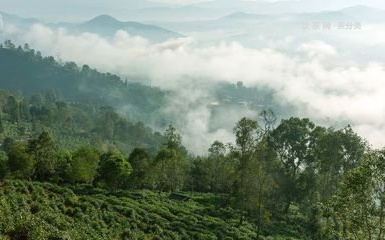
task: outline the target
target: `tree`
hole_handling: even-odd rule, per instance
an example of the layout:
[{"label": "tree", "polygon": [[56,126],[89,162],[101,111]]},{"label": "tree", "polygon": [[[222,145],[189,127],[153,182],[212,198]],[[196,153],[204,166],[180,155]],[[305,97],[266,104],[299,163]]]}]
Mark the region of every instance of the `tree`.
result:
[{"label": "tree", "polygon": [[102,136],[108,139],[112,139],[114,137],[115,133],[115,124],[119,117],[114,108],[110,107],[101,107],[99,111],[99,121],[98,125],[99,127],[99,131]]},{"label": "tree", "polygon": [[28,179],[29,179],[33,176],[35,167],[35,162],[33,158],[27,151],[27,145],[20,142],[13,142],[9,147],[7,153],[9,159],[8,161],[9,165],[9,169],[11,173],[11,175],[17,178]]},{"label": "tree", "polygon": [[311,186],[307,183],[311,175],[306,175],[310,172],[306,171],[306,167],[311,167],[313,160],[311,152],[311,147],[314,141],[312,134],[315,125],[308,119],[291,118],[287,120],[283,120],[279,126],[270,133],[269,138],[269,143],[276,152],[282,168],[282,174],[278,176],[277,182],[278,180],[280,182],[281,192],[285,199],[285,205],[284,210],[287,214],[290,204],[294,201],[299,201],[304,198],[311,188]]},{"label": "tree", "polygon": [[344,177],[342,183],[333,197],[330,203],[331,210],[331,215],[334,219],[331,229],[342,239],[383,239],[385,226],[385,150],[377,150],[369,153],[365,156],[365,161],[359,166],[349,171]]},{"label": "tree", "polygon": [[6,153],[2,151],[0,151],[0,180],[2,180],[6,177],[9,172],[9,168],[8,157]]},{"label": "tree", "polygon": [[33,157],[36,164],[34,174],[34,178],[40,180],[47,180],[54,175],[57,167],[58,158],[57,157],[57,148],[50,135],[47,131],[43,131],[37,139],[33,139],[29,141],[28,146],[28,150],[29,154]]},{"label": "tree", "polygon": [[136,148],[130,153],[129,157],[129,161],[131,165],[133,170],[130,176],[130,178],[129,183],[132,188],[136,189],[140,189],[144,187],[147,179],[148,177],[148,172],[150,171],[149,167],[152,159],[145,149],[141,148]]},{"label": "tree", "polygon": [[20,103],[20,117],[21,119],[29,121],[31,116],[30,115],[29,103],[25,100],[22,100]]},{"label": "tree", "polygon": [[1,148],[2,146],[2,150],[5,150],[3,151],[8,152],[11,146],[14,142],[14,140],[12,138],[8,137],[6,137],[3,141]]},{"label": "tree", "polygon": [[190,179],[190,185],[191,191],[202,192],[206,192],[210,190],[208,186],[207,174],[207,170],[205,167],[205,163],[207,162],[207,158],[203,158],[203,157],[198,156],[192,159],[192,164],[189,175]]},{"label": "tree", "polygon": [[92,183],[96,176],[99,162],[99,155],[97,151],[91,148],[87,147],[82,147],[74,152],[69,164],[66,170],[66,176],[68,181],[72,183]]},{"label": "tree", "polygon": [[206,174],[207,184],[211,192],[221,193],[230,192],[231,187],[234,180],[235,174],[235,164],[233,160],[227,156],[227,149],[225,145],[219,141],[215,141],[209,149],[209,153],[208,157],[203,164]]},{"label": "tree", "polygon": [[186,180],[188,169],[188,163],[186,159],[186,152],[185,148],[181,144],[181,137],[177,131],[170,125],[166,131],[164,135],[165,137],[165,141],[162,148],[158,152],[153,163],[151,176],[152,182],[154,187],[162,191],[173,191],[180,190],[183,186]]},{"label": "tree", "polygon": [[277,183],[272,174],[272,172],[275,172],[276,161],[276,156],[273,151],[270,147],[266,138],[260,141],[256,147],[255,157],[253,159],[250,164],[249,171],[247,175],[250,187],[249,188],[250,190],[249,195],[254,195],[254,197],[251,197],[248,204],[247,209],[251,209],[255,213],[257,225],[257,240],[262,232],[264,225],[269,221],[271,216],[270,207],[276,207],[271,204],[272,196],[277,187]]},{"label": "tree", "polygon": [[4,112],[9,114],[12,122],[19,122],[20,118],[20,110],[19,103],[15,97],[13,96],[9,96],[7,99],[5,106]]},{"label": "tree", "polygon": [[3,133],[4,131],[3,116],[3,115],[0,111],[0,133]]},{"label": "tree", "polygon": [[100,162],[100,167],[98,171],[99,175],[99,180],[107,187],[111,189],[115,190],[119,188],[128,188],[130,178],[129,177],[133,170],[128,160],[124,158],[121,154],[109,152],[102,155]]},{"label": "tree", "polygon": [[178,149],[181,147],[181,143],[182,139],[180,134],[177,131],[172,125],[169,125],[164,134],[165,140],[164,146],[169,149]]},{"label": "tree", "polygon": [[245,212],[249,203],[253,201],[253,197],[254,197],[251,193],[251,185],[254,185],[250,175],[253,163],[256,156],[255,154],[257,146],[257,144],[261,141],[262,135],[259,127],[257,121],[245,118],[242,118],[237,124],[233,130],[236,137],[236,144],[231,150],[231,156],[237,160],[237,172],[238,178],[237,183],[237,187],[235,190],[235,194],[238,200],[240,207],[241,214],[240,215],[240,224],[242,224]]},{"label": "tree", "polygon": [[15,45],[13,44],[11,40],[5,40],[4,43],[4,47],[8,49],[15,49]]},{"label": "tree", "polygon": [[187,173],[188,167],[185,157],[176,150],[174,149],[163,148],[157,152],[154,162],[154,166],[152,174],[153,184],[156,188],[162,191],[176,191],[182,189],[186,180]]},{"label": "tree", "polygon": [[325,203],[335,192],[340,181],[344,174],[360,164],[368,148],[365,142],[349,127],[336,131],[333,129],[326,129],[318,127],[313,131],[315,142],[312,153],[318,170],[317,176],[318,188],[321,195],[321,201]]}]

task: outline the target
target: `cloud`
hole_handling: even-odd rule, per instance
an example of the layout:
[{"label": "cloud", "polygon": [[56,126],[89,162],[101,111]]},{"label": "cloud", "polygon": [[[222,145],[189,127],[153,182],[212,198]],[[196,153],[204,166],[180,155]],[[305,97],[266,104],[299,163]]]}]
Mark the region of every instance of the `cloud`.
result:
[{"label": "cloud", "polygon": [[311,58],[323,58],[337,55],[337,53],[336,49],[332,46],[325,43],[321,41],[311,41],[313,42],[306,43],[301,45],[298,49],[299,51],[303,51],[304,52]]},{"label": "cloud", "polygon": [[1,13],[0,15],[0,31],[4,30],[3,29],[3,19]]},{"label": "cloud", "polygon": [[[277,101],[294,105],[302,115],[323,123],[350,123],[361,134],[376,146],[385,146],[385,126],[383,122],[385,115],[385,76],[384,63],[374,61],[360,64],[351,60],[346,61],[336,48],[322,41],[314,41],[296,44],[296,54],[290,55],[271,49],[255,49],[247,48],[235,42],[229,43],[220,43],[205,47],[200,46],[191,38],[172,39],[159,44],[154,44],[141,37],[130,36],[127,32],[118,31],[112,39],[105,39],[95,34],[85,33],[78,35],[69,34],[65,29],[54,30],[42,25],[34,25],[27,33],[20,33],[20,39],[27,42],[47,55],[60,56],[63,60],[74,61],[80,64],[88,64],[103,71],[108,71],[138,79],[147,79],[145,83],[177,91],[179,94],[170,100],[169,106],[164,108],[164,112],[174,117],[175,124],[182,131],[185,144],[194,152],[198,153],[206,149],[210,143],[217,139],[226,142],[233,140],[232,127],[238,119],[244,116],[256,117],[258,110],[238,106],[230,107],[214,116],[209,105],[217,100],[212,93],[215,83],[222,82],[236,83],[241,80],[247,86],[265,87],[274,90]],[[214,129],[210,128],[213,122],[221,123]]]}]

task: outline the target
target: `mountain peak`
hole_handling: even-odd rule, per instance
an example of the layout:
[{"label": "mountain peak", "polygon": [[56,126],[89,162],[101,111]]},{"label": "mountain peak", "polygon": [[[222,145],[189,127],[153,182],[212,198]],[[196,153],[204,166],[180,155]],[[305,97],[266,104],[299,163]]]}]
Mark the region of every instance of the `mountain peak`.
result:
[{"label": "mountain peak", "polygon": [[120,23],[120,21],[119,21],[113,17],[109,15],[105,14],[101,15],[100,15],[94,18],[87,22],[89,22],[99,24],[113,24]]},{"label": "mountain peak", "polygon": [[382,10],[383,9],[374,8],[369,6],[363,5],[356,5],[342,9],[343,12],[348,12],[357,13],[367,12],[365,13],[372,12],[381,12]]}]

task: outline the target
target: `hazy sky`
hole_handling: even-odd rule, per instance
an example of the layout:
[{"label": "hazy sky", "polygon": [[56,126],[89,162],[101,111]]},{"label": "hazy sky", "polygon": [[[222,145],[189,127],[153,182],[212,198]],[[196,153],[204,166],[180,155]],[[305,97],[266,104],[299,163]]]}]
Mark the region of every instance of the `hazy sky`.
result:
[{"label": "hazy sky", "polygon": [[298,9],[301,11],[320,11],[326,9],[336,9],[361,4],[385,9],[385,1],[381,0],[288,0],[284,1],[268,0],[255,0],[251,1],[241,0],[156,0],[149,1],[141,0],[115,0],[111,1],[103,0],[68,0],[64,1],[60,0],[0,0],[0,11],[3,11],[29,17],[34,17],[48,21],[73,21],[84,20],[97,15],[107,13],[119,17],[129,19],[130,12],[136,9],[159,7],[175,7],[182,5],[197,3],[199,7],[227,10],[229,12],[243,10],[249,10],[250,3],[254,2],[256,4],[252,11],[254,12],[261,8],[261,11],[267,8],[274,12],[296,11]]}]

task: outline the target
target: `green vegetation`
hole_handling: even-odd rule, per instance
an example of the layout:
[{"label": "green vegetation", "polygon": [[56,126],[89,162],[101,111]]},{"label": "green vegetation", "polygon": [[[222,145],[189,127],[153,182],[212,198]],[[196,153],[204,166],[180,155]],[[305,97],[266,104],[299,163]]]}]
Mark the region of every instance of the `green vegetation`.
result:
[{"label": "green vegetation", "polygon": [[[61,99],[54,91],[37,92],[29,95],[2,90],[0,94],[0,137],[2,141],[0,156],[0,239],[259,239],[267,240],[296,239],[330,240],[347,239],[384,239],[385,222],[384,191],[385,181],[385,150],[374,150],[348,126],[341,129],[326,128],[315,124],[309,120],[292,117],[284,120],[277,124],[275,116],[271,111],[263,111],[259,120],[243,118],[234,126],[235,144],[226,144],[216,141],[208,148],[208,153],[192,157],[182,144],[181,136],[173,126],[169,126],[164,134],[156,133],[142,123],[133,123],[120,115],[110,106],[85,100],[74,103],[65,98]],[[20,52],[24,59],[31,50],[20,50],[8,45],[3,51]],[[106,76],[95,71],[96,76]]]},{"label": "green vegetation", "polygon": [[[48,131],[58,142],[60,150],[73,149],[80,145],[88,145],[104,149],[113,147],[127,153],[136,147],[141,147],[146,148],[153,152],[160,147],[163,138],[160,133],[153,132],[151,128],[147,127],[141,122],[134,123],[119,115],[114,108],[106,106],[94,104],[71,103],[63,100],[56,96],[53,91],[39,92],[29,97],[5,90],[0,90],[0,107],[2,110],[0,117],[0,140],[11,138],[22,141],[26,141],[32,137],[37,136],[44,130]],[[40,147],[37,145],[30,147],[38,152]],[[49,143],[43,143],[42,147],[48,147]],[[38,158],[40,153],[36,152]]]},{"label": "green vegetation", "polygon": [[93,69],[86,65],[79,67],[74,62],[60,63],[52,57],[42,57],[41,53],[30,48],[27,43],[24,47],[17,47],[9,40],[0,46],[0,56],[2,60],[0,62],[0,87],[14,91],[22,92],[24,96],[31,96],[43,91],[53,91],[56,97],[74,103],[83,103],[101,106],[112,106],[119,109],[123,109],[130,119],[138,120],[157,121],[162,122],[163,119],[159,115],[159,110],[166,102],[166,98],[170,93],[153,87],[149,87],[136,83],[124,81],[117,76],[109,73],[101,73]]},{"label": "green vegetation", "polygon": [[148,191],[120,191],[112,193],[102,189],[93,188],[89,185],[69,186],[64,187],[53,184],[13,180],[6,180],[0,190],[0,239],[80,239],[185,239],[255,239],[255,234],[252,223],[246,223],[239,228],[236,213],[231,209],[220,209],[216,208],[216,203],[221,197],[211,194],[184,193],[190,197],[188,201],[171,200],[168,193],[159,193]]}]

